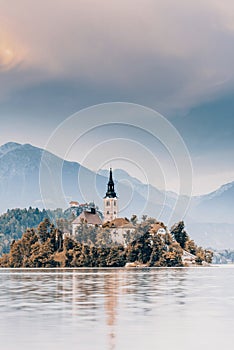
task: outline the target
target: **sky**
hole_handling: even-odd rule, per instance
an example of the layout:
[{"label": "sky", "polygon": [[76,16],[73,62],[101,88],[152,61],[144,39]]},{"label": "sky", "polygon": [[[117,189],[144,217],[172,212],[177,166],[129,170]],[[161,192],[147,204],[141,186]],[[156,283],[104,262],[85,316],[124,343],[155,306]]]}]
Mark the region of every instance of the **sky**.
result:
[{"label": "sky", "polygon": [[[223,184],[234,180],[233,152],[234,148],[234,4],[232,0],[200,0],[195,1],[177,0],[118,0],[45,0],[37,1],[23,0],[13,3],[8,0],[0,0],[0,144],[12,141],[45,147],[58,126],[65,125],[68,117],[85,108],[105,103],[120,102],[141,105],[156,111],[172,124],[180,134],[190,154],[193,168],[193,194],[208,193]],[[128,157],[129,164],[124,163],[127,171],[134,175],[134,167],[130,166],[132,156],[123,154],[126,149],[121,142],[115,143],[115,138],[123,137],[129,141],[130,137],[126,128],[115,124],[115,133],[108,131],[113,144],[108,146],[108,154],[103,158],[106,149],[97,149],[93,159],[100,158],[97,168],[109,166],[112,151],[114,155],[111,161],[117,166],[123,164],[114,159]],[[144,129],[139,137],[132,137],[149,154],[153,153],[159,161],[156,165],[162,167],[162,173],[168,174],[167,189],[176,190],[173,171],[169,177],[170,168],[159,145],[150,144],[148,135]],[[97,145],[106,140],[107,132],[104,126],[86,134],[80,142],[78,149],[84,149],[86,154],[93,140],[97,140]],[[82,153],[73,145],[66,154],[68,159],[82,162]],[[138,159],[146,159],[143,150],[137,152]],[[149,127],[147,118],[143,112],[140,117],[145,121],[145,128]],[[143,167],[150,173],[151,165],[146,162]],[[118,116],[110,116],[110,122],[118,121]],[[64,152],[58,148],[55,152],[59,155]],[[93,164],[89,161],[86,165],[93,168]],[[72,130],[62,130],[68,135]],[[152,173],[147,178],[153,178]],[[116,150],[121,149],[120,155]],[[85,112],[87,119],[89,114]]]}]

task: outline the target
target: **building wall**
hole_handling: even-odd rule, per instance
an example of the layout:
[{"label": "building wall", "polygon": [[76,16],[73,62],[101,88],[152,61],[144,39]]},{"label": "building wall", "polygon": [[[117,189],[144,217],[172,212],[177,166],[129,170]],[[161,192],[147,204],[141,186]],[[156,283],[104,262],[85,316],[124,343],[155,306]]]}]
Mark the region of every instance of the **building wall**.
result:
[{"label": "building wall", "polygon": [[111,231],[111,238],[113,243],[117,243],[120,244],[125,245],[125,236],[129,231],[129,233],[133,233],[135,232],[135,228],[128,228],[120,227],[118,228],[112,228]]},{"label": "building wall", "polygon": [[106,197],[108,198],[104,198],[104,221],[111,221],[116,218],[118,217],[118,199],[116,198],[110,198]]},{"label": "building wall", "polygon": [[76,235],[76,231],[79,225],[80,224],[72,224],[72,235],[75,236]]}]

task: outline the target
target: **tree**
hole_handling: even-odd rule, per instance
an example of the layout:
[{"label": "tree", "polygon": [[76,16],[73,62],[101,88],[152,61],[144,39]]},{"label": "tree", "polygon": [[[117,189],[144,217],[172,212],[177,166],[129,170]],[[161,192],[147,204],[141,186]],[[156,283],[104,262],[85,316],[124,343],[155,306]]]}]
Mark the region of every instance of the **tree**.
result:
[{"label": "tree", "polygon": [[171,233],[174,237],[177,242],[178,242],[183,249],[185,249],[186,242],[188,241],[189,237],[187,233],[184,229],[185,226],[183,221],[180,221],[171,228]]},{"label": "tree", "polygon": [[46,242],[46,240],[50,237],[50,233],[51,225],[50,220],[47,218],[46,218],[39,224],[38,229],[38,235],[40,239],[40,240],[42,243]]},{"label": "tree", "polygon": [[113,267],[121,267],[125,266],[126,262],[126,254],[123,247],[121,246],[115,246],[111,248],[108,255],[106,259],[106,266]]},{"label": "tree", "polygon": [[129,244],[126,250],[126,254],[128,262],[136,262],[136,261],[143,264],[147,263],[150,259],[150,258],[152,251],[151,239],[148,233],[147,233],[142,236]]},{"label": "tree", "polygon": [[205,250],[205,261],[210,264],[211,262],[212,264],[212,261],[214,253],[210,250]]},{"label": "tree", "polygon": [[157,222],[157,220],[153,218],[148,218],[144,221],[143,221],[137,225],[136,226],[136,234],[138,234],[140,236],[144,235],[145,233],[149,232],[150,229],[153,224]]},{"label": "tree", "polygon": [[[213,253],[209,250],[205,250],[195,244],[189,237],[185,231],[183,222],[174,225],[172,229],[173,234],[177,241],[175,241],[170,233],[163,234],[153,233],[150,229],[152,224],[157,220],[150,218],[136,225],[136,231],[130,241],[130,232],[127,246],[113,244],[109,228],[89,227],[84,223],[78,228],[84,228],[79,233],[83,240],[79,242],[73,238],[67,237],[63,238],[62,232],[52,224],[48,219],[44,219],[39,225],[37,230],[31,229],[26,230],[21,239],[12,241],[9,254],[5,254],[0,260],[0,266],[5,267],[107,267],[120,267],[125,266],[126,262],[135,262],[149,266],[183,266],[182,261],[183,249],[196,254],[196,263],[201,265],[205,261],[211,263]],[[19,216],[24,214],[24,212],[20,212]]]},{"label": "tree", "polygon": [[197,251],[197,247],[198,248],[194,241],[190,239],[189,238],[186,242],[185,246],[185,250],[194,255],[196,255]]},{"label": "tree", "polygon": [[19,242],[13,241],[11,245],[11,248],[9,256],[9,267],[22,267],[23,265],[23,255],[21,249],[21,243]]},{"label": "tree", "polygon": [[138,221],[137,216],[138,215],[133,214],[130,220],[133,225],[136,225],[137,223],[137,219]]},{"label": "tree", "polygon": [[99,230],[96,236],[95,245],[98,247],[110,247],[113,243],[112,244],[110,229],[107,227],[106,227]]},{"label": "tree", "polygon": [[37,241],[38,243],[38,237],[34,229],[28,229],[23,235],[21,239],[17,242],[20,244],[21,248],[21,252],[23,257],[22,266],[25,267],[30,267],[30,260],[32,247]]},{"label": "tree", "polygon": [[107,259],[110,253],[110,247],[104,246],[102,247],[97,247],[97,266],[100,267],[106,267],[107,265]]},{"label": "tree", "polygon": [[47,241],[42,244],[41,245],[38,241],[37,243],[33,245],[32,254],[31,265],[33,265],[33,267],[54,267],[58,266],[58,265],[54,259],[53,253],[54,254],[53,246],[50,239],[48,237]]},{"label": "tree", "polygon": [[80,224],[78,226],[76,230],[76,235],[75,237],[78,242],[88,244],[88,245],[95,244],[97,233],[98,235],[98,227],[96,226],[89,226],[86,221],[82,220]]}]

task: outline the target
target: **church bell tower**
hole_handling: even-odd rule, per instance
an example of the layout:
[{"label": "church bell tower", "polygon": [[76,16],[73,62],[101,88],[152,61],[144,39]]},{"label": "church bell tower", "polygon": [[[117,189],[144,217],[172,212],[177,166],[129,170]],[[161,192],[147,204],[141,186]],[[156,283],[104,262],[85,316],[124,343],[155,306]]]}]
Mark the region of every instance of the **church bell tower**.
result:
[{"label": "church bell tower", "polygon": [[107,190],[106,194],[104,198],[104,222],[113,220],[113,219],[117,218],[118,214],[118,200],[114,187],[114,183],[112,173],[112,168],[110,168],[109,176],[109,180],[107,186]]}]

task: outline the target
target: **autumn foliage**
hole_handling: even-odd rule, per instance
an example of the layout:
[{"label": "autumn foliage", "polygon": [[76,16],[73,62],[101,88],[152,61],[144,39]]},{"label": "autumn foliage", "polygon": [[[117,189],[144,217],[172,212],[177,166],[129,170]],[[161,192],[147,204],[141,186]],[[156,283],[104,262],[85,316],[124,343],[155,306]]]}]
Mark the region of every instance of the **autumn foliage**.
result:
[{"label": "autumn foliage", "polygon": [[12,241],[9,254],[4,254],[0,259],[0,267],[7,267],[15,268],[25,267],[29,268],[78,267],[122,267],[129,262],[135,262],[150,267],[183,266],[182,257],[184,248],[197,254],[198,263],[207,259],[205,251],[198,247],[189,238],[182,244],[176,240],[175,231],[179,237],[184,237],[184,233],[179,236],[179,230],[185,230],[182,224],[174,228],[174,237],[171,233],[161,234],[150,234],[150,228],[155,219],[143,220],[140,224],[136,224],[136,231],[135,236],[129,237],[125,246],[111,243],[109,228],[90,227],[84,223],[79,229],[76,238],[70,237],[63,238],[63,232],[53,225],[46,217],[36,229],[28,229],[23,235],[21,239]]}]

